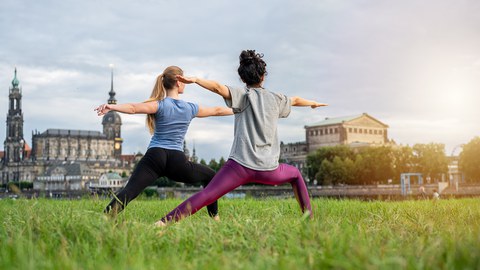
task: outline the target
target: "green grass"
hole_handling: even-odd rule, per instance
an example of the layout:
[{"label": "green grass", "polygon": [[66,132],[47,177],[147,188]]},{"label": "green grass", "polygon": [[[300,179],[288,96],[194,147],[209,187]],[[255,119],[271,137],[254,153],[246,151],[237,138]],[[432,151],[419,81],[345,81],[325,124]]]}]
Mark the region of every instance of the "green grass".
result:
[{"label": "green grass", "polygon": [[315,215],[314,221],[302,219],[296,200],[220,200],[221,223],[211,220],[203,209],[195,215],[165,228],[155,228],[152,224],[178,204],[180,200],[135,200],[115,220],[106,218],[101,212],[108,201],[96,200],[63,201],[39,199],[35,200],[0,200],[0,269],[326,269],[480,269],[480,199],[468,199],[432,201],[370,202],[318,199],[312,201]]}]

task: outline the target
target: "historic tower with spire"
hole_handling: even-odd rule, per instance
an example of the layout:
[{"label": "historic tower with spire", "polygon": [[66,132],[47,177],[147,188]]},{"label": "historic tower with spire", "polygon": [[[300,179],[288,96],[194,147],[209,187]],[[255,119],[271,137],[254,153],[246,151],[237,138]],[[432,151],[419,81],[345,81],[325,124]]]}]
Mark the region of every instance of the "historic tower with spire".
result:
[{"label": "historic tower with spire", "polygon": [[[111,111],[103,116],[102,122],[103,128],[103,132],[107,137],[108,140],[114,140],[114,157],[117,158],[121,157],[123,140],[121,137],[121,127],[122,123],[119,113]],[[108,100],[108,104],[115,104],[118,102],[115,98],[116,93],[115,93],[113,85],[113,67],[111,70],[111,88],[109,94],[110,98]]]},{"label": "historic tower with spire", "polygon": [[[15,67],[14,77],[12,81],[12,85],[9,89],[9,103],[6,124],[6,138],[4,142],[4,150],[5,150],[3,162],[5,166],[19,166],[24,158],[25,150],[25,141],[23,135],[23,122],[24,124],[21,102],[22,104],[22,98],[21,87],[19,87],[19,81],[17,77],[17,70]],[[19,171],[7,173],[4,177],[11,181],[19,181],[20,178]]]},{"label": "historic tower with spire", "polygon": [[5,155],[4,162],[5,164],[12,163],[17,163],[24,159],[24,149],[25,143],[23,135],[23,116],[21,102],[22,104],[22,98],[21,87],[19,87],[19,81],[17,78],[17,71],[15,67],[14,77],[12,81],[12,85],[9,90],[9,104],[6,123],[6,138],[4,143]]},{"label": "historic tower with spire", "polygon": [[[109,112],[102,118],[103,132],[95,130],[57,129],[50,128],[43,132],[33,131],[31,149],[24,138],[23,126],[24,122],[22,108],[22,90],[17,75],[17,69],[9,89],[9,103],[6,121],[6,137],[4,143],[4,151],[0,151],[0,184],[6,184],[12,182],[32,182],[34,189],[54,191],[84,190],[103,173],[112,171],[118,173],[128,173],[135,164],[133,155],[122,155],[121,120],[120,115],[115,112]],[[111,75],[111,84],[109,104],[116,104],[115,93],[113,86],[113,69]]]}]

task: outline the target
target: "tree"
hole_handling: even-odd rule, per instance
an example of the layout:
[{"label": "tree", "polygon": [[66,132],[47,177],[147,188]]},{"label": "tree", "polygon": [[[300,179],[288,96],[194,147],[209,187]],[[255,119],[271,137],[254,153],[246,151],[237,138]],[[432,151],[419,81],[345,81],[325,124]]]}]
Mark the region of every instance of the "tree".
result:
[{"label": "tree", "polygon": [[421,173],[425,178],[430,177],[436,180],[440,180],[442,174],[446,174],[448,171],[448,160],[445,154],[445,148],[444,144],[432,143],[428,144],[417,144],[413,146],[414,162],[415,160],[417,171]]},{"label": "tree", "polygon": [[475,137],[468,143],[464,145],[459,157],[459,168],[465,175],[466,181],[471,182],[480,182],[480,137]]},{"label": "tree", "polygon": [[394,166],[393,164],[394,174],[394,178],[397,183],[400,181],[400,175],[403,173],[416,173],[415,168],[413,150],[410,146],[405,146],[403,147],[397,148],[393,150]]},{"label": "tree", "polygon": [[213,170],[217,172],[219,168],[218,162],[214,159],[212,158],[209,163],[208,166]]},{"label": "tree", "polygon": [[364,184],[368,182],[368,179],[371,179],[372,175],[371,169],[368,165],[369,160],[365,160],[365,158],[361,155],[359,155],[355,158],[354,163],[354,167],[353,171],[354,177],[352,184]]},{"label": "tree", "polygon": [[331,169],[330,173],[333,184],[338,185],[336,184],[346,183],[350,177],[351,173],[346,166],[344,160],[337,156],[336,157],[335,156],[331,165]]},{"label": "tree", "polygon": [[334,158],[338,156],[341,160],[345,160],[347,158],[354,160],[355,158],[355,154],[351,148],[343,145],[327,147],[322,147],[318,149],[313,153],[308,155],[306,163],[308,170],[307,172],[308,178],[314,178],[320,180],[317,175],[321,169],[321,165],[324,160],[328,160],[329,162],[333,162]]},{"label": "tree", "polygon": [[394,172],[393,167],[394,161],[393,152],[391,147],[381,146],[383,147],[372,147],[366,148],[361,150],[359,154],[363,159],[363,164],[365,173],[361,173],[362,167],[356,167],[357,172],[364,176],[363,182],[368,184],[383,183],[390,179],[394,177]]},{"label": "tree", "polygon": [[160,177],[154,181],[153,185],[160,187],[172,187],[179,186],[180,184],[174,181],[173,181],[166,177]]},{"label": "tree", "polygon": [[159,194],[157,193],[156,189],[153,189],[147,188],[143,190],[143,195],[144,193],[146,197],[152,197]]},{"label": "tree", "polygon": [[321,186],[322,185],[329,185],[333,184],[333,180],[331,176],[332,164],[329,160],[325,159],[320,163],[319,169],[315,175],[315,178]]},{"label": "tree", "polygon": [[220,170],[226,162],[223,156],[222,156],[219,161],[218,164],[219,165],[218,170]]}]

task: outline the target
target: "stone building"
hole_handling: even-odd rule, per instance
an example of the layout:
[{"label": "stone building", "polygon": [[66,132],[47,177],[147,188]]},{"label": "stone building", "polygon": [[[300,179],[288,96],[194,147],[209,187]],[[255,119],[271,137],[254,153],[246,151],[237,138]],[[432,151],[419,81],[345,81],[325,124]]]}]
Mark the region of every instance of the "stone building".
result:
[{"label": "stone building", "polygon": [[296,166],[300,171],[303,171],[308,153],[308,147],[307,142],[303,141],[299,142],[284,144],[282,141],[280,147],[281,151],[280,156],[280,161],[286,163]]},{"label": "stone building", "polygon": [[89,188],[93,191],[102,191],[117,190],[121,188],[126,184],[127,180],[127,178],[122,177],[117,173],[105,173],[100,176],[97,181],[89,183]]},{"label": "stone building", "polygon": [[343,117],[329,118],[313,124],[305,126],[305,141],[286,144],[282,142],[280,159],[284,162],[294,165],[302,171],[305,171],[306,158],[308,154],[313,152],[322,147],[328,146],[345,145],[352,147],[379,146],[388,144],[388,126],[370,115],[364,113],[362,114]]},{"label": "stone building", "polygon": [[[102,119],[103,133],[98,131],[84,130],[48,129],[42,133],[37,132],[32,135],[32,158],[38,161],[63,160],[89,161],[104,160],[108,160],[112,161],[120,159],[122,147],[121,128],[122,123],[119,113],[111,111],[104,115]],[[116,104],[115,93],[113,86],[113,73],[112,71],[111,84],[111,88],[109,94],[108,104]]]},{"label": "stone building", "polygon": [[[108,112],[102,119],[103,132],[91,130],[48,129],[43,132],[33,132],[31,148],[25,140],[23,130],[22,91],[17,75],[16,69],[9,92],[9,106],[6,123],[6,138],[4,142],[4,151],[0,153],[1,160],[0,167],[0,183],[5,184],[11,182],[34,182],[34,186],[48,188],[54,188],[79,189],[84,189],[86,184],[94,176],[98,178],[102,173],[113,172],[129,175],[134,166],[137,159],[136,155],[122,155],[121,118],[117,112]],[[116,104],[115,93],[113,86],[113,70],[111,76],[111,84],[109,104]]]},{"label": "stone building", "polygon": [[40,175],[35,178],[34,185],[34,190],[44,190],[48,191],[65,190],[84,190],[90,183],[95,182],[98,177],[98,173],[91,168],[87,164],[81,163],[77,163],[73,162],[64,162],[56,164],[51,164],[46,171],[44,175]]},{"label": "stone building", "polygon": [[388,138],[387,133],[388,125],[385,124],[365,113],[346,117],[328,118],[320,122],[305,126],[306,136],[306,142],[308,146],[308,152],[312,152],[319,148],[324,146],[347,145],[354,147],[357,145],[362,146],[366,145],[373,146],[378,146],[388,144]]},{"label": "stone building", "polygon": [[116,158],[114,155],[114,140],[108,139],[106,135],[98,131],[82,130],[48,129],[45,132],[37,133],[32,136],[32,158],[38,161],[66,161],[77,160],[81,161],[94,160],[107,160]]}]

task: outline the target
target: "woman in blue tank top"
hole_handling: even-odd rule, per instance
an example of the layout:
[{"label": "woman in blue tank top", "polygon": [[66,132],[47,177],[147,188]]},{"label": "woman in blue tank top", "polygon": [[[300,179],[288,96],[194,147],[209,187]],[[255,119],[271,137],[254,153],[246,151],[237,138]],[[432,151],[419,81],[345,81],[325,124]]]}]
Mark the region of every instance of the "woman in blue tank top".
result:
[{"label": "woman in blue tank top", "polygon": [[[130,114],[146,114],[148,127],[152,137],[146,153],[138,163],[125,187],[118,192],[107,206],[104,212],[114,215],[123,210],[128,203],[135,198],[148,186],[160,177],[165,176],[174,181],[193,184],[200,182],[205,186],[211,181],[215,174],[213,170],[206,166],[188,161],[183,151],[184,138],[191,120],[196,117],[220,116],[233,115],[232,109],[225,107],[205,107],[181,100],[178,96],[184,92],[185,84],[176,78],[184,73],[179,67],[171,66],[158,76],[150,97],[147,101],[140,103],[112,104],[105,104],[98,106],[95,110],[100,117],[110,111],[115,111]],[[218,209],[217,200],[207,206],[208,214],[218,220]]]}]

